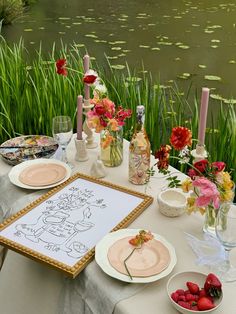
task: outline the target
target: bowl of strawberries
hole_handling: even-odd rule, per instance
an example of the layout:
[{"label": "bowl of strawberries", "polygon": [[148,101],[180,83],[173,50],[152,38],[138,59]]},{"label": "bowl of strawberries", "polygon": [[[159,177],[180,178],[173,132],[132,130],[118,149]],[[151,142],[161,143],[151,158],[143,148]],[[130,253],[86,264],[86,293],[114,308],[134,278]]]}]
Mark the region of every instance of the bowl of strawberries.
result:
[{"label": "bowl of strawberries", "polygon": [[212,273],[208,274],[198,272],[188,271],[186,272],[181,272],[174,275],[168,280],[167,286],[167,290],[168,296],[172,304],[180,313],[187,314],[193,314],[197,312],[206,313],[211,313],[221,306],[223,296],[222,289],[222,285],[220,281],[216,275]]}]

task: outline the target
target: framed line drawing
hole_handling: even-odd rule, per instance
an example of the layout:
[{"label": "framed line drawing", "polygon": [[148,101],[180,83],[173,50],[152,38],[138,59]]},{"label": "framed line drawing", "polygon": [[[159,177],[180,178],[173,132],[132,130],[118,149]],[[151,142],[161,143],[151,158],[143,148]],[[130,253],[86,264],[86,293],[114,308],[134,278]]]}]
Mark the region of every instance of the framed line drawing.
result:
[{"label": "framed line drawing", "polygon": [[47,193],[5,221],[0,226],[0,244],[5,246],[17,252],[53,267],[74,278],[80,273],[93,258],[95,245],[108,233],[128,226],[137,216],[153,202],[153,197],[117,185],[77,173],[65,182]]}]

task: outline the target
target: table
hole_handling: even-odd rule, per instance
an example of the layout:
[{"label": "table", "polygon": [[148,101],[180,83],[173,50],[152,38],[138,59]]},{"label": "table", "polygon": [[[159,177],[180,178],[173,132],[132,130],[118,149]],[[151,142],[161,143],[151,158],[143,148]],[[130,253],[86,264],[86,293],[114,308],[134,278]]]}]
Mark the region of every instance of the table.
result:
[{"label": "table", "polygon": [[[1,314],[11,314],[15,313],[20,314],[56,314],[60,297],[61,289],[64,279],[62,274],[28,258],[9,250],[0,273],[0,300]],[[177,264],[171,274],[181,271],[192,270],[209,272],[206,268],[195,265],[195,257],[193,252],[187,243],[184,232],[190,233],[200,238],[202,235],[203,218],[200,214],[184,215],[175,218],[171,218],[164,216],[159,212],[156,197],[163,187],[168,185],[163,177],[164,176],[156,174],[155,178],[151,178],[150,182],[147,188],[147,194],[154,196],[154,203],[140,215],[129,227],[131,228],[148,229],[163,236],[175,246],[177,258]],[[152,314],[173,314],[177,313],[170,303],[167,296],[166,289],[166,284],[169,276],[151,284],[147,284],[147,287],[133,296],[123,300],[116,304],[113,314],[141,314],[145,313]],[[104,180],[112,182],[141,192],[145,192],[145,187],[132,185],[128,180],[128,142],[124,140],[124,160],[121,166],[113,168],[107,168],[108,173]],[[89,160],[84,162],[75,162],[74,158],[75,152],[74,140],[72,140],[68,148],[68,153],[69,161],[75,165],[73,172],[80,172],[88,174],[92,163],[97,157],[100,148],[88,150]],[[222,307],[214,312],[216,314],[236,314],[236,301],[232,297],[236,287],[236,283],[224,284],[224,297]],[[0,163],[0,175],[5,174],[12,168],[1,160]],[[178,171],[178,175],[181,179],[186,176]]]}]

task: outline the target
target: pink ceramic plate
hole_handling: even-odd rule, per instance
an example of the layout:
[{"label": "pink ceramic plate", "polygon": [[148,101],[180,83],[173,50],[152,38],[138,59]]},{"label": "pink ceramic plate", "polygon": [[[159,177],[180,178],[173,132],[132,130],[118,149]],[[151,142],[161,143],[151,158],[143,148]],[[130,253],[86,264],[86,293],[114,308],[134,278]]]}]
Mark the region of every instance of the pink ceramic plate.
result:
[{"label": "pink ceramic plate", "polygon": [[60,181],[65,178],[66,174],[66,168],[61,165],[50,163],[42,163],[44,164],[39,164],[30,166],[26,168],[20,173],[19,177],[19,181],[20,181],[24,184],[31,186],[44,186],[56,183]]},{"label": "pink ceramic plate", "polygon": [[[129,270],[131,275],[135,277],[146,277],[155,275],[160,273],[167,268],[170,262],[170,256],[169,251],[166,246],[159,241],[154,239],[143,244],[141,248],[134,251],[130,258],[127,260],[126,264]],[[130,245],[129,240],[133,237],[126,237],[117,241],[109,248],[108,253],[108,258],[110,265],[114,268],[119,272],[128,275],[124,265],[124,261],[134,248],[134,246]]]}]

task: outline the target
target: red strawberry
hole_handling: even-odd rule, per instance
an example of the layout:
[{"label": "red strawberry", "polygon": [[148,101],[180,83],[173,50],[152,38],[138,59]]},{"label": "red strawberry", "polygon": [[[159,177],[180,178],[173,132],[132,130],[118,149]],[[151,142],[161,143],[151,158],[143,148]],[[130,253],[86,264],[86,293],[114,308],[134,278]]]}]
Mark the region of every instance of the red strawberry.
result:
[{"label": "red strawberry", "polygon": [[180,289],[176,290],[176,293],[178,293],[178,295],[184,295],[184,290],[183,289]]},{"label": "red strawberry", "polygon": [[188,302],[192,308],[192,306],[195,306],[197,305],[197,302],[192,300]]},{"label": "red strawberry", "polygon": [[219,279],[212,273],[209,273],[207,277],[204,286],[204,288],[207,294],[209,294],[211,296],[219,298],[221,294],[222,290],[222,285]]},{"label": "red strawberry", "polygon": [[178,297],[178,301],[184,301],[185,302],[186,301],[186,297],[183,295],[179,295]]},{"label": "red strawberry", "polygon": [[195,295],[188,293],[190,294],[187,294],[185,297],[187,302],[188,301],[195,301]]},{"label": "red strawberry", "polygon": [[185,290],[184,293],[184,295],[190,294],[190,291],[189,290]]},{"label": "red strawberry", "polygon": [[178,304],[182,307],[188,309],[192,308],[191,307],[191,305],[187,302],[182,301],[178,301]]},{"label": "red strawberry", "polygon": [[199,311],[199,309],[197,305],[193,306],[191,306],[191,310],[195,311]]},{"label": "red strawberry", "polygon": [[189,290],[192,294],[198,294],[199,292],[199,286],[196,284],[192,282],[186,282],[186,284]]},{"label": "red strawberry", "polygon": [[177,303],[179,295],[175,292],[174,291],[171,295],[171,298]]},{"label": "red strawberry", "polygon": [[199,292],[199,297],[207,296],[207,294],[204,288],[202,288]]},{"label": "red strawberry", "polygon": [[201,297],[198,301],[197,304],[198,308],[200,311],[209,310],[215,307],[215,306],[211,300],[209,298],[205,297]]}]

